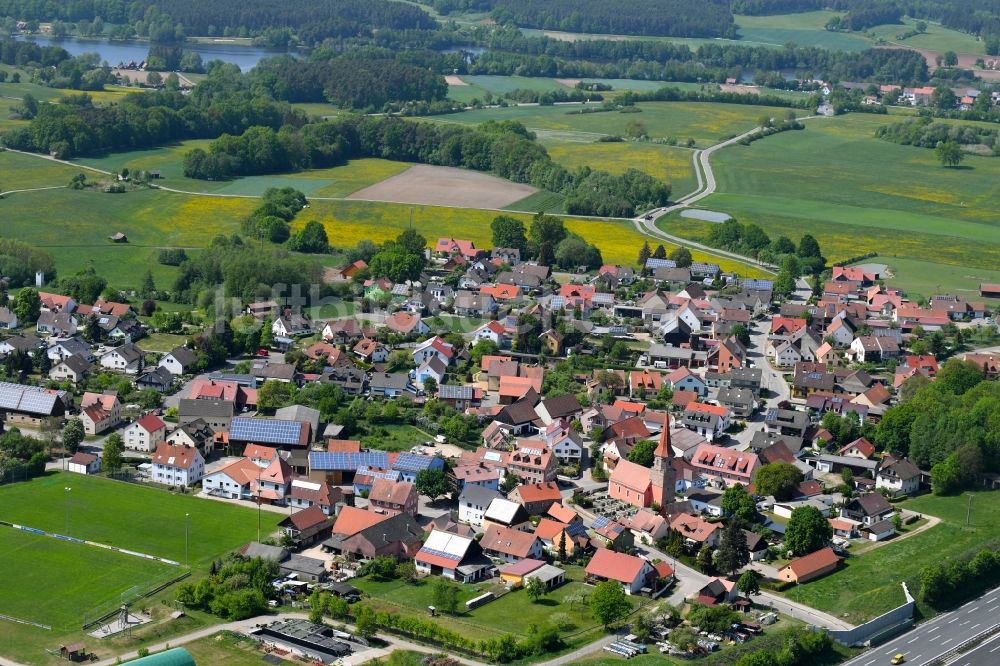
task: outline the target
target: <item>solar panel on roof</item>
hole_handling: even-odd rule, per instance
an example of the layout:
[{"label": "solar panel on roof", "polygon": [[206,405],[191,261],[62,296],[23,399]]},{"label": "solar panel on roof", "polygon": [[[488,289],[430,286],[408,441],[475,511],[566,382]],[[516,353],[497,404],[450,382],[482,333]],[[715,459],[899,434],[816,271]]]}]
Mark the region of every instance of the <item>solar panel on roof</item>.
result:
[{"label": "solar panel on roof", "polygon": [[560,308],[564,307],[565,303],[564,297],[560,296],[553,296],[550,302],[550,308]]},{"label": "solar panel on roof", "polygon": [[428,456],[423,456],[415,454],[405,453],[401,453],[393,466],[393,469],[405,471],[420,471],[431,467],[434,459]]},{"label": "solar panel on roof", "polygon": [[233,418],[230,427],[230,440],[253,441],[259,443],[294,445],[299,443],[303,424],[295,421],[282,421],[270,419],[246,418]]},{"label": "solar panel on roof", "polygon": [[675,261],[667,259],[649,258],[646,262],[646,269],[667,268],[676,268],[677,266]]},{"label": "solar panel on roof", "polygon": [[16,409],[20,401],[23,391],[22,387],[16,385],[6,384],[0,384],[0,408],[5,409]]},{"label": "solar panel on roof", "polygon": [[598,529],[602,528],[610,523],[611,521],[610,519],[604,516],[597,516],[592,526],[594,529]]},{"label": "solar panel on roof", "polygon": [[459,561],[463,558],[459,555],[426,547],[421,548],[426,553],[442,557],[451,560]]},{"label": "solar panel on roof", "polygon": [[361,452],[310,452],[310,467],[319,470],[331,470],[354,471],[363,466],[382,468],[388,468],[388,456],[386,452],[380,451],[365,451]]},{"label": "solar panel on roof", "polygon": [[773,281],[761,279],[751,279],[747,278],[739,281],[741,286],[748,289],[763,290],[773,290]]},{"label": "solar panel on roof", "polygon": [[28,390],[23,393],[18,409],[22,411],[40,414],[51,414],[56,398],[55,394],[44,393],[40,391],[32,391]]}]

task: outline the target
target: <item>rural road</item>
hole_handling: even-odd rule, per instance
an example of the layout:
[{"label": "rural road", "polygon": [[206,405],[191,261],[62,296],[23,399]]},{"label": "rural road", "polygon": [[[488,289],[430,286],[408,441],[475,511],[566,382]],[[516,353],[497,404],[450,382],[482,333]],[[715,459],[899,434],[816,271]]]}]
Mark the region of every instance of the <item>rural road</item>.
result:
[{"label": "rural road", "polygon": [[[954,650],[962,644],[983,634],[1000,625],[1000,588],[994,588],[978,598],[951,612],[943,614],[917,626],[905,633],[844,663],[843,666],[880,666],[887,663],[896,653],[905,654],[906,663],[915,666],[923,666]],[[977,649],[967,653],[953,662],[958,666],[987,666],[1000,662],[996,653],[1000,648],[994,640]]]}]

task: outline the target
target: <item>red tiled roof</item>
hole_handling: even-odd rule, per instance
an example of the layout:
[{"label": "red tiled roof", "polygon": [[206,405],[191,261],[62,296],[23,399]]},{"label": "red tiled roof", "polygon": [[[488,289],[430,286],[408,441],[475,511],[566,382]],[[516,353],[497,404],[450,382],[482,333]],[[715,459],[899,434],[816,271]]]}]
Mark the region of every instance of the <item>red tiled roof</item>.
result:
[{"label": "red tiled roof", "polygon": [[830,547],[826,547],[796,560],[791,561],[780,570],[789,569],[795,574],[796,578],[803,578],[822,570],[839,562],[839,558],[834,551]]},{"label": "red tiled roof", "polygon": [[632,584],[641,573],[647,561],[635,556],[617,552],[607,549],[599,548],[586,568],[586,573],[595,576],[628,584]]},{"label": "red tiled roof", "polygon": [[180,445],[172,445],[162,441],[158,446],[152,458],[153,463],[171,467],[174,468],[187,469],[193,464],[197,456],[198,452],[197,448]]},{"label": "red tiled roof", "polygon": [[148,432],[151,433],[166,427],[166,425],[160,418],[153,414],[147,414],[136,422],[139,426]]},{"label": "red tiled roof", "polygon": [[487,550],[521,558],[528,556],[537,538],[534,534],[520,531],[500,525],[490,524],[480,541],[482,547]]},{"label": "red tiled roof", "polygon": [[250,443],[252,444],[247,444],[243,452],[243,456],[246,458],[253,458],[265,460],[273,460],[277,455],[277,448]]},{"label": "red tiled roof", "polygon": [[376,478],[373,483],[369,495],[370,502],[378,502],[405,506],[410,496],[415,494],[415,489],[413,484],[408,482],[395,482],[391,480],[383,478]]},{"label": "red tiled roof", "polygon": [[327,451],[335,453],[346,452],[360,452],[361,448],[361,442],[356,440],[329,439],[327,442]]},{"label": "red tiled roof", "polygon": [[341,510],[337,517],[333,527],[333,533],[347,536],[351,536],[361,531],[390,518],[390,516],[369,511],[349,506],[344,506]]},{"label": "red tiled roof", "polygon": [[540,501],[551,500],[558,502],[561,500],[561,495],[558,485],[554,482],[539,483],[522,485],[515,489],[521,498],[523,502],[528,503]]}]

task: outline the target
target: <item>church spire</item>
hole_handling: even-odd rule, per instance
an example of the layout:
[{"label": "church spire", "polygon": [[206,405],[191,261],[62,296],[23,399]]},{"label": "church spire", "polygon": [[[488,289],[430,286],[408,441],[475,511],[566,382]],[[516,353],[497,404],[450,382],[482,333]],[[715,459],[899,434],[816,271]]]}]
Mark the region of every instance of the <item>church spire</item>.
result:
[{"label": "church spire", "polygon": [[669,414],[664,414],[664,424],[660,436],[658,445],[654,452],[654,458],[664,458],[668,459],[673,457],[672,448],[670,437],[670,418]]}]

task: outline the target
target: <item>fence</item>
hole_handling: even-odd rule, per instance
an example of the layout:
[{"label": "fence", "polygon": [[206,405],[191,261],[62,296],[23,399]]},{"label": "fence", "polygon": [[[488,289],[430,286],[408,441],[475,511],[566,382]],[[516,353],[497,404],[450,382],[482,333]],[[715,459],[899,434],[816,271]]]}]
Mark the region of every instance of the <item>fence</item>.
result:
[{"label": "fence", "polygon": [[102,605],[84,612],[81,629],[86,630],[106,620],[119,612],[122,605],[130,605],[141,600],[152,596],[172,585],[185,579],[190,576],[191,572],[184,572],[165,581],[152,582],[144,586],[136,586],[124,592],[116,602]]},{"label": "fence", "polygon": [[902,586],[906,600],[902,605],[850,630],[832,630],[828,632],[832,639],[848,647],[858,646],[868,643],[876,643],[912,626],[915,607],[915,601],[904,582]]}]

